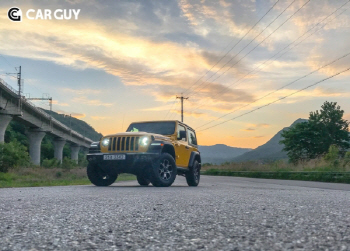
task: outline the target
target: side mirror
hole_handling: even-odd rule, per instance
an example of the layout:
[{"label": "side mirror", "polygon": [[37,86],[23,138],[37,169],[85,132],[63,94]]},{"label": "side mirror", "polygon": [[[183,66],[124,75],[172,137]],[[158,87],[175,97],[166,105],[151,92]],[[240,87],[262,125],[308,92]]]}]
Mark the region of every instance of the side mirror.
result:
[{"label": "side mirror", "polygon": [[180,135],[178,139],[181,140],[184,138],[186,139],[186,131],[180,131]]}]

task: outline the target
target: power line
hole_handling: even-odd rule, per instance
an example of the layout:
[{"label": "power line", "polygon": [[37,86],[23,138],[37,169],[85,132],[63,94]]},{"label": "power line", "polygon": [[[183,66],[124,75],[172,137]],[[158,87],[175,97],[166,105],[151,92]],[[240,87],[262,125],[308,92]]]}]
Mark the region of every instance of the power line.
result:
[{"label": "power line", "polygon": [[8,65],[12,68],[12,67],[15,68],[1,53],[0,55],[5,61],[6,61]]},{"label": "power line", "polygon": [[[261,44],[273,34],[288,21],[302,9],[305,5],[311,1],[312,0],[307,0],[305,3],[280,25],[272,32],[266,37],[261,41],[252,49],[245,55],[231,66],[223,72],[217,77],[213,80],[211,81],[213,82],[217,80],[219,78],[234,66],[236,65],[242,60],[246,57],[253,51]],[[220,70],[225,66],[236,57],[233,57],[223,66],[218,70]],[[205,87],[209,85],[211,83],[208,83],[199,90],[201,90]],[[290,4],[284,11],[289,8]],[[241,52],[240,50],[240,52],[235,55],[237,55]],[[292,3],[293,3],[296,1],[294,0]]]},{"label": "power line", "polygon": [[303,88],[288,95],[284,96],[269,103],[252,110],[248,112],[242,114],[231,119],[226,120],[220,123],[206,128],[198,131],[204,131],[209,129],[220,125],[228,122],[229,121],[234,120],[238,118],[251,113],[258,110],[268,106],[279,101],[289,97],[305,90],[314,86],[318,85],[318,84],[330,79],[341,74],[350,70],[350,67],[346,69],[335,74],[331,76],[314,83]]},{"label": "power line", "polygon": [[[183,92],[184,93],[185,93],[189,90],[199,81],[205,76],[219,63],[244,39],[250,32],[251,31],[256,27],[258,23],[260,23],[263,18],[273,9],[280,0],[277,0],[263,16],[247,31],[234,45],[231,49],[224,54],[211,68],[202,76]],[[230,41],[228,45],[224,48],[222,52],[233,42],[233,41],[234,40]]]},{"label": "power line", "polygon": [[241,106],[233,111],[226,114],[210,121],[198,127],[197,128],[197,129],[207,125],[229,115],[246,107],[275,93],[282,89],[295,83],[300,80],[309,76],[316,72],[317,72],[322,69],[333,64],[338,61],[350,55],[350,52],[332,61],[305,75],[285,85],[284,85],[277,89],[245,105]]},{"label": "power line", "polygon": [[[226,91],[230,90],[229,86],[230,87],[234,86],[240,82],[241,80],[250,75],[254,72],[254,74],[258,73],[259,72],[267,66],[274,62],[270,60],[276,57],[275,60],[281,57],[294,48],[300,44],[315,33],[324,27],[330,22],[332,21],[340,15],[349,9],[344,10],[338,14],[333,18],[321,26],[317,29],[316,29],[306,37],[292,47],[290,47],[292,45],[297,41],[316,27],[335,13],[340,9],[350,2],[350,0],[349,0],[339,7],[325,18],[321,21],[316,24],[292,42],[286,46],[284,48],[262,63],[249,72],[239,79],[230,85],[225,87],[223,90],[212,97],[213,98],[217,97],[220,94],[225,92]],[[205,104],[202,105],[200,104],[195,108],[190,111],[195,111],[199,108],[205,105]],[[279,54],[283,51],[288,48],[289,46],[290,48],[284,52],[280,55]],[[269,64],[265,65],[265,64],[270,61],[271,61]],[[264,65],[266,66],[262,67],[260,67]]]},{"label": "power line", "polygon": [[[170,119],[174,119],[176,117],[177,113],[176,112],[170,115]],[[176,108],[176,104],[180,103],[180,100],[178,100],[174,103],[175,105]]]},{"label": "power line", "polygon": [[[168,111],[165,117],[164,118],[164,119],[167,118],[167,117],[172,109],[173,109],[174,106],[177,101],[175,97],[175,100],[174,100],[172,105]],[[169,102],[170,98],[169,100],[166,102]]]}]

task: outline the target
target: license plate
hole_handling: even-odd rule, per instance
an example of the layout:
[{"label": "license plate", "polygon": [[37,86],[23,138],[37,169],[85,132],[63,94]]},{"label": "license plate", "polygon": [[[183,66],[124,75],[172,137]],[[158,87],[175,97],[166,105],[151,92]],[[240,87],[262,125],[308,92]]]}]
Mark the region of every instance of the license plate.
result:
[{"label": "license plate", "polygon": [[104,155],[103,159],[106,160],[125,160],[126,157],[125,154],[115,154],[113,155]]}]

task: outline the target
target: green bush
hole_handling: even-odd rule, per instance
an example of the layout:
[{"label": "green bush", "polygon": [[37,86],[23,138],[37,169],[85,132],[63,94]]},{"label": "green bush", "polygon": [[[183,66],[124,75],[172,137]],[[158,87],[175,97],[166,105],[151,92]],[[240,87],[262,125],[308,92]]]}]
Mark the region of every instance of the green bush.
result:
[{"label": "green bush", "polygon": [[44,159],[42,163],[42,166],[46,168],[55,168],[60,166],[61,165],[59,161],[60,160],[58,160],[55,158],[51,159]]},{"label": "green bush", "polygon": [[329,148],[328,152],[325,156],[324,158],[326,162],[328,162],[331,166],[332,167],[336,168],[338,167],[340,162],[339,161],[339,148],[335,145],[331,145]]},{"label": "green bush", "polygon": [[86,158],[86,154],[80,153],[79,154],[78,160],[79,158],[78,165],[80,167],[86,167],[88,164],[88,162]]},{"label": "green bush", "polygon": [[16,140],[15,140],[9,143],[0,143],[0,172],[6,172],[10,169],[19,166],[25,166],[30,165],[30,159],[27,150],[28,149]]},{"label": "green bush", "polygon": [[342,163],[344,168],[350,164],[350,152],[346,152],[344,156],[343,161]]},{"label": "green bush", "polygon": [[77,166],[76,161],[66,157],[64,157],[62,162],[61,167],[64,169],[69,170]]}]

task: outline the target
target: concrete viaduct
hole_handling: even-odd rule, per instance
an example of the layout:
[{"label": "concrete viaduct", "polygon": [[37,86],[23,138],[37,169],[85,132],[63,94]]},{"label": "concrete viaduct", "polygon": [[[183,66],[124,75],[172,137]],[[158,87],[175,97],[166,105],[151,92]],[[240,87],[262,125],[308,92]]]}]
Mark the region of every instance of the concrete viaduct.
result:
[{"label": "concrete viaduct", "polygon": [[54,155],[58,160],[62,161],[63,152],[63,148],[66,143],[69,143],[71,148],[71,159],[78,161],[78,155],[80,148],[87,150],[92,142],[92,140],[85,137],[56,120],[51,116],[35,106],[23,97],[3,80],[0,77],[0,142],[4,142],[4,137],[6,129],[11,120],[13,119],[23,124],[28,128],[27,135],[29,142],[29,154],[33,163],[40,166],[41,142],[46,134],[54,135]]}]

